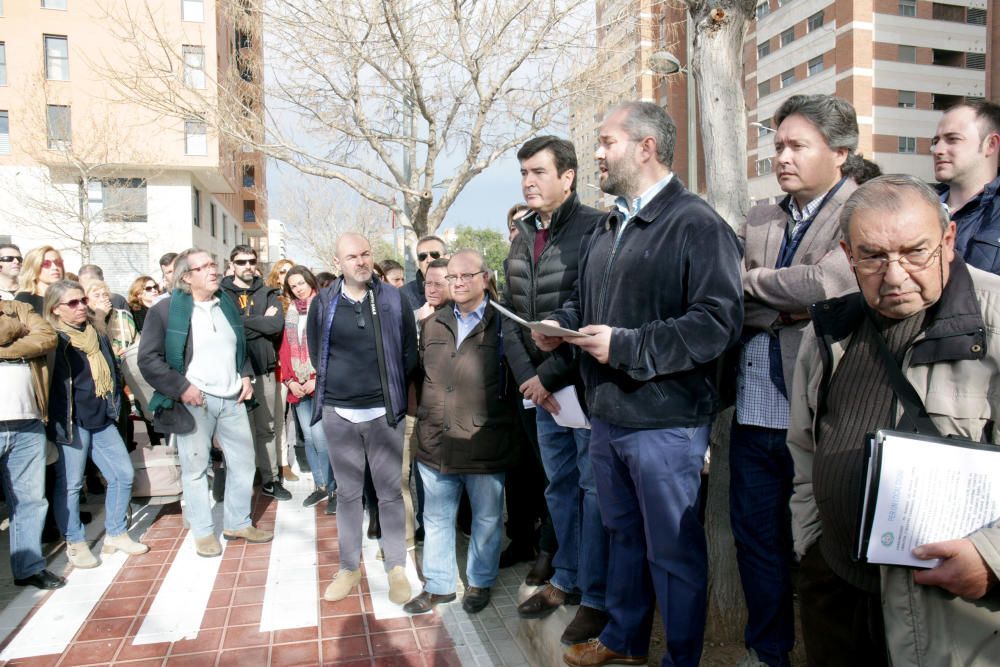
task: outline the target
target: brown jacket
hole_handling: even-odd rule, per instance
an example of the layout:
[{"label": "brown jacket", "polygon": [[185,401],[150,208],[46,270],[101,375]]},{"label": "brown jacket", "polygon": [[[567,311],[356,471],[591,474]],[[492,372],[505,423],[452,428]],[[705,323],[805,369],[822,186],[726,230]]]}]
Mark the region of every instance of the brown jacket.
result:
[{"label": "brown jacket", "polygon": [[858,186],[849,178],[823,207],[806,232],[789,267],[775,269],[789,221],[788,212],[781,205],[758,205],[751,209],[745,224],[738,234],[744,243],[744,258],[742,276],[745,295],[744,334],[749,330],[766,331],[779,336],[786,388],[790,391],[793,383],[792,375],[803,330],[809,322],[805,319],[783,325],[780,314],[804,314],[811,304],[858,290],[845,254],[838,245],[841,238],[839,218],[842,207]]},{"label": "brown jacket", "polygon": [[513,437],[515,413],[512,400],[500,397],[506,373],[499,359],[498,313],[487,305],[482,319],[456,349],[457,319],[451,306],[439,310],[425,321],[419,345],[424,374],[417,424],[418,442],[416,459],[443,474],[481,474],[503,472],[516,461],[518,451]]},{"label": "brown jacket", "polygon": [[[44,420],[47,419],[47,406],[49,387],[48,354],[55,349],[57,342],[57,335],[53,327],[34,311],[29,304],[16,301],[0,301],[0,359],[29,359],[31,368],[36,401]],[[24,329],[28,330],[27,334],[22,335]]]}]

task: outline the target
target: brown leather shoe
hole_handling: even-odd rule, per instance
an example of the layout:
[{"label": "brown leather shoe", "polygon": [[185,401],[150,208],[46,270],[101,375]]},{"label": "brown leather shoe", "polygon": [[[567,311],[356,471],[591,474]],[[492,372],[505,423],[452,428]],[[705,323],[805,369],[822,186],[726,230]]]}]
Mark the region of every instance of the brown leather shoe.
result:
[{"label": "brown leather shoe", "polygon": [[411,614],[422,614],[432,611],[434,606],[438,604],[454,601],[457,597],[455,593],[445,594],[433,594],[425,590],[412,599],[403,606],[404,611]]},{"label": "brown leather shoe", "polygon": [[553,554],[545,551],[540,551],[531,569],[525,579],[525,585],[539,586],[548,582],[555,572],[552,564]]},{"label": "brown leather shoe", "polygon": [[562,605],[576,605],[580,603],[580,593],[566,593],[549,583],[519,605],[517,610],[520,617],[526,619],[538,619],[547,617]]},{"label": "brown leather shoe", "polygon": [[645,665],[647,661],[647,656],[629,656],[616,653],[604,645],[597,639],[592,639],[584,643],[576,644],[566,649],[564,653],[564,662],[573,667],[596,667],[609,664],[626,665]]},{"label": "brown leather shoe", "polygon": [[609,620],[606,612],[583,605],[578,608],[574,618],[565,629],[561,637],[561,642],[568,646],[587,642],[588,640],[598,638]]}]

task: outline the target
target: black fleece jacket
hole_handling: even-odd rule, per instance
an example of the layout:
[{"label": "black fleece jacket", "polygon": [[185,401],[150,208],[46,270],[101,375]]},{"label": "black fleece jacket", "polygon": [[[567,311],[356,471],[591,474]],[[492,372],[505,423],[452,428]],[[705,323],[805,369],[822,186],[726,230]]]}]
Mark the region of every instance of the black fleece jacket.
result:
[{"label": "black fleece jacket", "polygon": [[[264,375],[274,371],[277,364],[277,350],[281,342],[284,326],[284,314],[277,289],[265,286],[261,278],[256,276],[248,288],[241,288],[236,285],[232,276],[226,276],[220,286],[223,293],[230,297],[242,314],[247,340],[248,355],[255,375]],[[268,309],[273,314],[267,315]]]}]

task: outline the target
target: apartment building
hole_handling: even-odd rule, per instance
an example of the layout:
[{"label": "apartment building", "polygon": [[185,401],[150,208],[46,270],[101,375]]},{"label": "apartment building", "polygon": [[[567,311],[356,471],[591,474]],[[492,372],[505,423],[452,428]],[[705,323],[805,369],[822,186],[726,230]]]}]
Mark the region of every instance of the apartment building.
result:
[{"label": "apartment building", "polygon": [[[239,96],[246,122],[257,128],[263,111],[261,18],[233,0],[165,0],[157,5],[118,0],[0,0],[0,241],[14,241],[24,250],[46,243],[62,250],[69,272],[86,260],[101,265],[113,290],[123,290],[134,276],[144,273],[158,276],[158,259],[164,252],[202,246],[221,262],[238,242],[252,243],[265,261],[268,254],[265,166],[263,156],[215,133],[201,116],[170,113],[168,95],[158,110],[128,95],[126,86],[114,85],[112,72],[126,72],[138,49],[149,49],[149,60],[174,68],[179,93],[222,104],[220,89]],[[163,41],[121,38],[130,21],[149,21]],[[131,75],[144,76],[141,67]]]},{"label": "apartment building", "polygon": [[911,173],[933,183],[930,142],[942,110],[966,98],[983,98],[987,93],[987,69],[995,76],[1000,50],[987,48],[988,0],[762,0],[756,7],[756,17],[744,43],[745,89],[749,117],[748,168],[752,200],[774,199],[781,194],[773,174],[773,114],[790,95],[822,93],[843,96],[856,108],[861,132],[859,151],[880,165],[884,172]]}]

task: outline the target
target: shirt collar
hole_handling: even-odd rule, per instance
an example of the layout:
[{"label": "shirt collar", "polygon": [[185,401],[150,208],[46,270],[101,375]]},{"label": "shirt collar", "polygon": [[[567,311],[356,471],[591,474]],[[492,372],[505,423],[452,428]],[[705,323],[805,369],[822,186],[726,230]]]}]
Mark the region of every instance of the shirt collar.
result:
[{"label": "shirt collar", "polygon": [[667,186],[673,177],[672,171],[663,179],[654,184],[639,196],[635,198],[630,202],[626,197],[621,197],[616,198],[615,203],[616,208],[622,213],[624,219],[627,220],[633,217],[661,191]]},{"label": "shirt collar", "polygon": [[790,215],[795,222],[801,222],[812,217],[818,209],[826,196],[826,193],[808,202],[805,207],[800,209],[794,197],[790,197],[788,207]]},{"label": "shirt collar", "polygon": [[466,322],[466,318],[470,318],[468,321],[476,322],[481,321],[484,315],[487,302],[487,298],[484,296],[483,300],[475,310],[465,315],[458,308],[457,304],[453,305],[453,310],[457,319],[463,322]]}]

